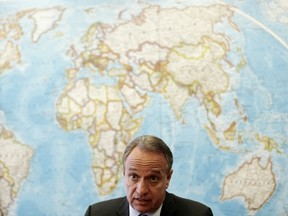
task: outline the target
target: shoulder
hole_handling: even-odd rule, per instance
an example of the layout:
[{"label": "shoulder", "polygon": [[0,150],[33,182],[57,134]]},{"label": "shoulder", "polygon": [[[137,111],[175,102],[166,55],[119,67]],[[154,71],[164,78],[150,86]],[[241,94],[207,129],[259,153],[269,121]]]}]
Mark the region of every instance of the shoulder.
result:
[{"label": "shoulder", "polygon": [[93,204],[89,206],[86,212],[85,216],[96,215],[96,212],[98,216],[102,215],[114,215],[116,212],[116,210],[121,208],[121,207],[126,205],[126,202],[128,206],[128,203],[126,197],[119,197],[121,198],[117,198],[99,202]]},{"label": "shoulder", "polygon": [[197,201],[181,197],[175,195],[170,193],[169,196],[173,199],[176,204],[188,205],[186,206],[190,207],[189,206],[202,208],[206,208],[208,207],[204,204]]},{"label": "shoulder", "polygon": [[93,208],[101,208],[109,205],[111,208],[112,206],[115,207],[119,206],[121,202],[124,202],[122,201],[127,199],[124,197],[120,197],[122,198],[117,198],[103,201],[95,203],[92,205],[90,206]]},{"label": "shoulder", "polygon": [[211,209],[209,207],[202,203],[189,199],[183,198],[167,192],[166,197],[164,203],[169,206],[174,205],[175,210],[177,213],[177,215],[184,215],[189,213],[189,215],[213,216]]}]

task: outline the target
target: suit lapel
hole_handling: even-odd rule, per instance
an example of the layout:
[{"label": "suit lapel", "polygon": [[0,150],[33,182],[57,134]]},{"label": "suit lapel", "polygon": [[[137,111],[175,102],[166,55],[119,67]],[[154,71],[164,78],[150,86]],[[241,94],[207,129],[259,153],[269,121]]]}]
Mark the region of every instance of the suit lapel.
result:
[{"label": "suit lapel", "polygon": [[[177,206],[176,206],[172,196],[167,192],[166,193],[165,198],[163,204],[161,211],[161,212],[160,216],[173,216],[173,213],[177,210]],[[126,197],[124,197],[121,201],[118,209],[116,209],[117,215],[120,216],[129,216],[129,205],[128,201]]]},{"label": "suit lapel", "polygon": [[175,211],[177,210],[177,206],[176,206],[172,196],[167,192],[166,193],[165,198],[163,204],[161,211],[161,212],[160,216],[172,216]]},{"label": "suit lapel", "polygon": [[117,215],[122,216],[129,216],[129,204],[126,197],[124,197],[121,201],[118,209],[116,209]]}]

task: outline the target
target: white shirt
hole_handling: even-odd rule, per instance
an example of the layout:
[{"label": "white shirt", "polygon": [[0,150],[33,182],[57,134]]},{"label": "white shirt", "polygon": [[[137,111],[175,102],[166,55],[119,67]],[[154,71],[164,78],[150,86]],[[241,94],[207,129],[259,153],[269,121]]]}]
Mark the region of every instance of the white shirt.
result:
[{"label": "white shirt", "polygon": [[[153,213],[144,213],[148,216],[160,216],[161,211],[162,207],[162,205]],[[132,216],[138,216],[140,214],[137,210],[133,209],[129,204],[129,215]]]}]

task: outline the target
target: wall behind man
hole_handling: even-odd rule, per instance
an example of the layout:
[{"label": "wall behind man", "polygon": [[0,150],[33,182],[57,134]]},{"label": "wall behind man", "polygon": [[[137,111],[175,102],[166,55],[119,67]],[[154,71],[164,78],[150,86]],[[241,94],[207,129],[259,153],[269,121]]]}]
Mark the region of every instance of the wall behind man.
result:
[{"label": "wall behind man", "polygon": [[171,148],[175,157],[174,172],[169,191],[181,196],[200,201],[211,207],[215,215],[288,215],[287,191],[287,137],[288,127],[286,94],[288,90],[287,82],[288,56],[287,5],[282,1],[259,0],[253,5],[247,1],[166,1],[134,1],[130,0],[112,1],[33,1],[1,1],[0,39],[0,215],[83,215],[88,205],[95,202],[124,195],[122,180],[121,155],[128,142],[138,135],[149,134],[160,136]]}]

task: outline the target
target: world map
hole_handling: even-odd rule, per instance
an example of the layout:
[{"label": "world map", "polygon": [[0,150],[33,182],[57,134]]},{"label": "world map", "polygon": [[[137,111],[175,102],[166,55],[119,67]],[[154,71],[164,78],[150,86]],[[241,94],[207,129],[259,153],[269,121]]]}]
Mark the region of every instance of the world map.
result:
[{"label": "world map", "polygon": [[121,158],[126,145],[138,135],[149,134],[162,138],[170,147],[174,155],[173,176],[168,192],[207,204],[213,211],[214,215],[288,215],[288,167],[288,105],[287,101],[288,83],[288,3],[284,0],[256,0],[254,4],[246,0],[206,1],[193,0],[139,1],[125,0],[89,1],[0,1],[0,203],[0,216],[61,215],[84,215],[89,204],[124,195]]}]

